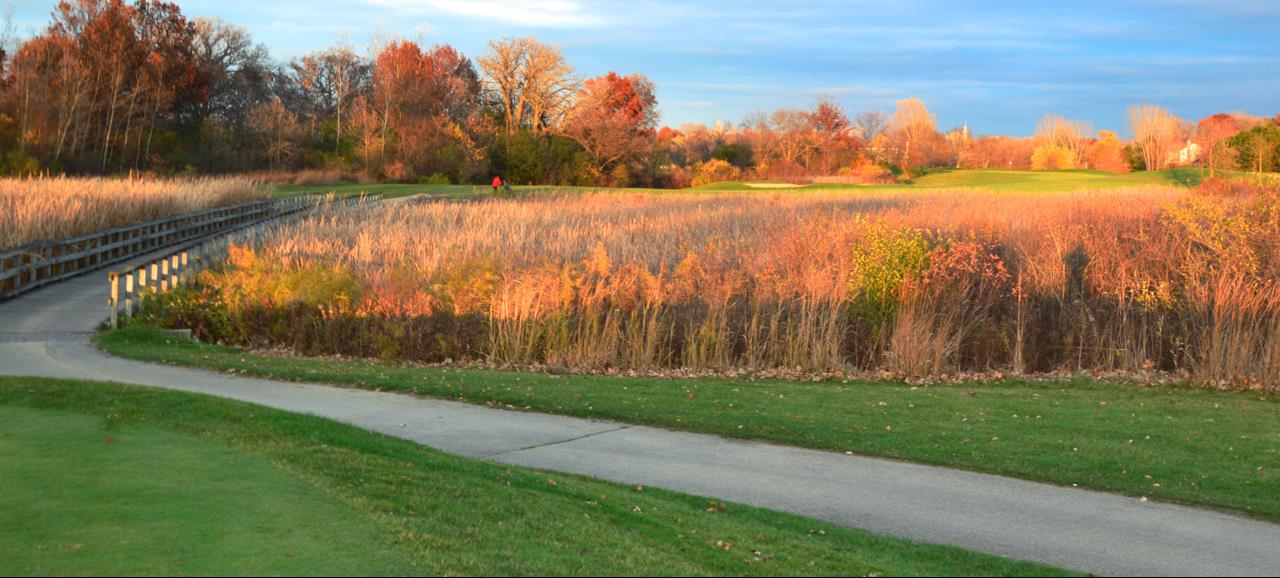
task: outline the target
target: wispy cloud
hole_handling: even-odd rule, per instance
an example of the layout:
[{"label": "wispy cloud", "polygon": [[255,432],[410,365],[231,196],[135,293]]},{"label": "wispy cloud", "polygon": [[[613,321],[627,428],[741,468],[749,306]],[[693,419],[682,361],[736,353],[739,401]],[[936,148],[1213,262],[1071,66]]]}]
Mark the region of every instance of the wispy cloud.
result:
[{"label": "wispy cloud", "polygon": [[426,16],[434,14],[443,14],[484,21],[494,21],[516,25],[540,28],[580,28],[604,25],[606,18],[586,8],[582,3],[575,0],[365,0],[372,4],[404,13]]},{"label": "wispy cloud", "polygon": [[1220,13],[1229,13],[1253,15],[1280,15],[1280,3],[1273,0],[1145,0],[1151,4],[1198,9]]}]

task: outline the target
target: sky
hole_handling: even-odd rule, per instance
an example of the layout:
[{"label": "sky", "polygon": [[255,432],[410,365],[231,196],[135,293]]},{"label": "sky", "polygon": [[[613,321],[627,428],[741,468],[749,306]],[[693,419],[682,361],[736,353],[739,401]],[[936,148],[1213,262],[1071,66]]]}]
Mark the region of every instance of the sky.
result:
[{"label": "sky", "polygon": [[[1144,103],[1160,104],[1189,120],[1231,110],[1270,116],[1280,111],[1280,0],[1136,0],[1004,1],[880,0],[762,2],[751,0],[669,2],[646,0],[194,0],[177,2],[188,16],[216,17],[246,27],[281,60],[329,46],[344,36],[356,47],[367,46],[376,35],[405,37],[425,44],[448,43],[474,58],[485,51],[487,40],[528,35],[561,47],[581,76],[640,72],[655,82],[663,124],[739,122],[753,111],[811,107],[820,96],[836,99],[851,115],[866,110],[892,111],[897,100],[910,96],[923,98],[943,129],[967,124],[975,134],[1031,135],[1040,117],[1054,113],[1127,134],[1127,107]],[[54,0],[12,0],[19,35],[43,28],[54,5]]]}]

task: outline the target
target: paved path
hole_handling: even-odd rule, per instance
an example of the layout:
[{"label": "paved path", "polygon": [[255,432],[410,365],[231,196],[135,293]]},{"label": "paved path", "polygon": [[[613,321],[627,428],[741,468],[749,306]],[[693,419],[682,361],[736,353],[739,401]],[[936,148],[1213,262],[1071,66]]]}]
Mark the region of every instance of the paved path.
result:
[{"label": "paved path", "polygon": [[146,364],[105,356],[90,345],[85,336],[102,320],[106,285],[96,273],[71,282],[54,285],[0,305],[0,374],[105,380],[214,395],[329,418],[468,457],[593,476],[622,483],[648,485],[786,511],[872,532],[937,543],[1107,575],[1274,575],[1280,572],[1280,526],[1231,515],[1104,494],[940,468],[590,420],[505,411],[447,401],[326,386],[243,378],[191,369]]}]

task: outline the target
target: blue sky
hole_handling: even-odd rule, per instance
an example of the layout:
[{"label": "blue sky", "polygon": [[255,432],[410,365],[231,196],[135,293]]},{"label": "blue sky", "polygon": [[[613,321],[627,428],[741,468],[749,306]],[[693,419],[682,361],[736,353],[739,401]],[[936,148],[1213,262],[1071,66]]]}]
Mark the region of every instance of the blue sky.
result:
[{"label": "blue sky", "polygon": [[[852,113],[873,108],[891,112],[895,101],[908,95],[923,98],[944,129],[967,122],[976,133],[1030,134],[1043,114],[1057,113],[1125,133],[1125,108],[1136,103],[1157,103],[1188,119],[1235,109],[1268,116],[1280,111],[1280,0],[988,1],[963,2],[924,0],[773,2],[739,0],[678,3],[642,0],[271,0],[255,2],[196,0],[177,2],[190,16],[215,16],[245,26],[281,60],[329,45],[345,34],[355,46],[365,46],[377,31],[431,43],[450,43],[470,56],[483,53],[487,39],[531,35],[560,46],[582,75],[641,72],[656,82],[664,123],[739,121],[752,110],[810,106],[822,94],[837,99]],[[11,1],[20,32],[43,27],[54,1]]]}]

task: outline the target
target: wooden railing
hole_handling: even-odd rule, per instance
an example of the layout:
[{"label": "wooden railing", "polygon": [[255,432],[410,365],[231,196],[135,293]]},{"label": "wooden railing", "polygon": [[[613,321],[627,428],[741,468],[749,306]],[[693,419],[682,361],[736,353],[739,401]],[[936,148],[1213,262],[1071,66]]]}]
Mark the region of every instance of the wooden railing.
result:
[{"label": "wooden railing", "polygon": [[285,214],[316,203],[323,195],[308,194],[209,209],[91,233],[71,238],[33,243],[0,253],[0,300],[5,300],[39,287],[104,266],[135,258],[171,245],[178,244],[281,214]]},{"label": "wooden railing", "polygon": [[108,302],[110,328],[118,328],[121,315],[128,317],[136,311],[146,297],[158,293],[167,292],[192,283],[199,272],[223,262],[227,258],[231,246],[243,246],[258,247],[270,231],[288,223],[301,216],[310,208],[317,206],[357,207],[381,201],[382,194],[338,198],[328,197],[255,222],[168,248],[146,262],[133,264],[127,267],[111,271],[107,274],[110,291]]}]

